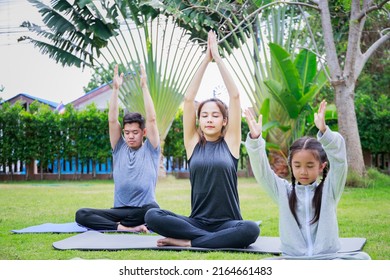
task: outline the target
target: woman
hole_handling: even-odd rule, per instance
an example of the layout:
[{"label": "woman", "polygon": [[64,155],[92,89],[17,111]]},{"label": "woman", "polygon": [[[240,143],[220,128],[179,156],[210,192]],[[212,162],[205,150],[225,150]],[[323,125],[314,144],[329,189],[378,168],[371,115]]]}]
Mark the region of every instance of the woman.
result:
[{"label": "woman", "polygon": [[[190,217],[181,216],[166,210],[158,209],[152,209],[147,212],[145,220],[149,229],[165,237],[165,238],[158,240],[157,246],[171,246],[217,248],[244,248],[256,241],[260,231],[256,223],[251,221],[243,221],[241,217],[237,187],[237,169],[241,139],[241,117],[240,94],[218,52],[218,48],[215,33],[210,31],[208,35],[208,44],[205,57],[187,90],[184,101],[183,125],[184,129],[184,143],[189,164],[191,188],[191,202],[192,208]],[[217,64],[229,94],[229,113],[226,105],[221,101],[215,98],[203,101],[198,107],[197,114],[199,125],[196,125],[196,112],[195,99],[203,76],[208,65],[213,59]]]}]

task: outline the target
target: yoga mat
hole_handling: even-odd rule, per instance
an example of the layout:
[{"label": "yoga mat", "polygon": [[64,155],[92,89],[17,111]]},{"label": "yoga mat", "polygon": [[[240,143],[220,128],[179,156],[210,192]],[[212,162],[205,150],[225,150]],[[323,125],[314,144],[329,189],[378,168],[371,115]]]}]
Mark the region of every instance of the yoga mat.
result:
[{"label": "yoga mat", "polygon": [[[17,233],[79,233],[88,231],[89,229],[79,225],[75,222],[71,222],[69,223],[46,223],[38,225],[28,227],[18,230],[11,230],[12,232]],[[113,230],[99,230],[99,232],[117,232],[119,231]],[[256,224],[260,226],[261,222],[262,221],[256,221]]]},{"label": "yoga mat", "polygon": [[72,222],[68,223],[46,223],[38,225],[28,227],[18,230],[12,230],[12,232],[17,233],[77,233],[84,232],[88,231],[88,229],[79,225],[75,222]]},{"label": "yoga mat", "polygon": [[[214,249],[206,248],[166,246],[162,247],[157,247],[157,240],[162,238],[162,236],[154,235],[146,235],[142,234],[138,235],[128,234],[106,234],[94,231],[88,231],[53,243],[53,248],[60,250],[123,250],[138,249],[161,250],[182,250],[205,251],[232,251],[258,253],[280,254],[280,237],[273,237],[259,236],[255,243],[251,244],[248,248],[243,249],[231,248],[222,248]],[[341,244],[341,250],[338,252],[350,252],[363,250],[362,249],[367,239],[364,238],[340,238]]]},{"label": "yoga mat", "polygon": [[[21,234],[34,233],[80,233],[88,231],[92,230],[91,229],[81,226],[75,222],[71,222],[69,223],[46,223],[38,225],[28,227],[18,230],[11,230],[12,232]],[[123,233],[123,231],[113,230],[99,230],[98,232],[122,233]],[[125,233],[129,233],[131,232],[127,232]]]}]

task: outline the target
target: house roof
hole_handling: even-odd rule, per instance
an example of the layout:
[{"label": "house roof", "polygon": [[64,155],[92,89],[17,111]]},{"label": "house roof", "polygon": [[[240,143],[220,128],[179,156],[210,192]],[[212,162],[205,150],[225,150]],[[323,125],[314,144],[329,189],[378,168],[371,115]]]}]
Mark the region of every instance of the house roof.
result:
[{"label": "house roof", "polygon": [[80,105],[89,101],[95,98],[101,94],[111,90],[110,83],[106,83],[86,93],[82,96],[78,98],[71,102],[70,103],[74,105],[75,109],[76,108]]},{"label": "house roof", "polygon": [[24,93],[20,93],[15,96],[1,102],[2,103],[8,102],[13,104],[18,101],[20,100],[23,101],[30,103],[31,103],[36,100],[37,101],[41,103],[46,104],[52,108],[55,109],[58,105],[58,103],[44,99],[40,98]]},{"label": "house roof", "polygon": [[[112,80],[86,93],[82,96],[68,103],[73,104],[73,105],[75,109],[79,109],[84,107],[88,104],[95,103],[98,107],[103,108],[107,108],[109,100],[112,90]],[[135,72],[129,72],[125,74],[125,76],[129,76],[131,77],[135,75]],[[122,102],[120,100],[119,102],[120,106],[122,106]]]}]

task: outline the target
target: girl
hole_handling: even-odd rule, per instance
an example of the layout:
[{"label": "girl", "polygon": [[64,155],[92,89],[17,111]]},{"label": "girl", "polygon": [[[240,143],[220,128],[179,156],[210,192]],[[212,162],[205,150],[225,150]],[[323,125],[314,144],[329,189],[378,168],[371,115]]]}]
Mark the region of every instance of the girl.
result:
[{"label": "girl", "polygon": [[279,227],[283,259],[371,259],[365,252],[343,253],[337,253],[340,248],[338,233],[338,226],[336,214],[336,208],[343,191],[346,180],[347,170],[346,148],[344,140],[340,134],[332,131],[326,126],[324,116],[327,102],[322,101],[318,111],[314,116],[315,125],[319,130],[316,138],[303,137],[294,142],[290,148],[288,160],[292,175],[291,183],[276,176],[270,167],[265,150],[265,140],[261,138],[262,124],[262,116],[257,123],[249,110],[244,111],[250,131],[246,141],[246,146],[256,180],[269,194],[279,207]]},{"label": "girl", "polygon": [[[169,211],[158,209],[152,209],[148,211],[145,218],[148,228],[166,237],[158,241],[157,246],[173,246],[215,248],[244,248],[256,241],[260,230],[255,222],[242,220],[240,211],[237,187],[237,168],[241,138],[241,110],[239,93],[218,52],[216,37],[214,33],[210,31],[208,35],[208,44],[205,58],[190,84],[185,96],[183,121],[184,129],[184,142],[189,163],[191,190],[191,204],[192,208],[190,217],[178,215]],[[199,125],[197,130],[196,123],[196,115],[195,98],[205,71],[208,65],[213,59],[217,64],[228,91],[230,99],[229,106],[229,117],[226,105],[218,99],[210,99],[203,102],[198,106],[197,114]]]}]

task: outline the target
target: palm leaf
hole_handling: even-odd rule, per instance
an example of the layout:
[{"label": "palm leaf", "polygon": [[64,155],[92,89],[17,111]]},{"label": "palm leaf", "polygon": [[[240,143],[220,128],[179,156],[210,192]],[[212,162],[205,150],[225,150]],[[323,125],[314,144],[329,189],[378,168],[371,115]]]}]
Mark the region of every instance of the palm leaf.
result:
[{"label": "palm leaf", "polygon": [[316,57],[314,53],[306,49],[302,49],[299,53],[294,61],[294,64],[299,74],[301,82],[302,80],[303,93],[307,93],[313,82],[313,80],[317,73],[317,66]]},{"label": "palm leaf", "polygon": [[[44,23],[50,30],[44,30],[28,22],[23,23],[22,27],[26,27],[32,32],[38,35],[38,38],[33,38],[29,36],[20,38],[20,40],[28,39],[36,45],[39,46],[51,45],[52,47],[45,47],[46,51],[51,52],[55,52],[57,48],[74,56],[69,56],[61,55],[61,60],[57,60],[57,62],[61,61],[61,64],[71,66],[75,63],[74,55],[84,62],[75,64],[77,66],[82,67],[94,64],[101,54],[100,49],[107,46],[107,37],[115,35],[115,31],[107,32],[107,28],[112,28],[112,26],[102,26],[102,22],[93,18],[93,15],[87,7],[80,8],[77,4],[71,5],[66,0],[59,0],[53,1],[51,7],[46,5],[39,1],[33,0],[29,0],[33,5],[37,7],[40,14],[42,15]],[[53,53],[50,57],[56,57]],[[69,62],[65,59],[69,57]]]},{"label": "palm leaf", "polygon": [[35,39],[29,36],[23,36],[18,39],[18,41],[28,41],[32,43],[36,47],[44,54],[48,54],[50,58],[54,59],[58,63],[60,63],[64,66],[70,66],[74,65],[78,67],[90,66],[92,64],[88,61],[92,58],[91,53],[90,53],[84,49],[74,44],[70,41],[49,31],[45,31],[38,26],[27,22],[23,22],[22,27],[26,27],[31,31],[37,33],[39,36],[44,38],[46,40],[41,40]]},{"label": "palm leaf", "polygon": [[[299,76],[299,74],[292,61],[290,58],[290,54],[285,51],[282,47],[273,43],[269,43],[270,49],[273,60],[277,66],[279,71],[281,72],[281,78],[286,89],[297,101],[302,97],[302,85]],[[291,98],[286,98],[289,99]]]},{"label": "palm leaf", "polygon": [[299,101],[300,106],[302,107],[315,97],[323,87],[324,86],[328,83],[328,80],[325,74],[324,70],[321,70],[317,75],[316,79],[316,83],[312,84],[308,91]]},{"label": "palm leaf", "polygon": [[275,100],[281,105],[288,114],[291,119],[295,119],[298,117],[299,113],[298,101],[296,100],[294,95],[286,89],[283,89],[283,86],[278,82],[274,80],[267,80],[263,82],[267,85],[274,100]]},{"label": "palm leaf", "polygon": [[200,47],[191,43],[186,35],[184,30],[176,26],[172,21],[167,18],[161,16],[148,21],[138,18],[138,22],[145,22],[145,25],[121,31],[122,40],[111,40],[108,48],[115,49],[119,49],[121,42],[126,41],[129,45],[128,51],[124,55],[119,52],[112,52],[113,58],[128,64],[129,72],[134,72],[136,76],[126,79],[125,85],[121,88],[120,95],[121,100],[129,111],[137,111],[144,114],[143,97],[139,82],[139,70],[138,66],[141,62],[145,67],[148,78],[148,86],[156,109],[157,121],[161,139],[163,140],[167,134],[177,111],[182,101],[191,76],[199,65],[201,57],[200,52]]}]

